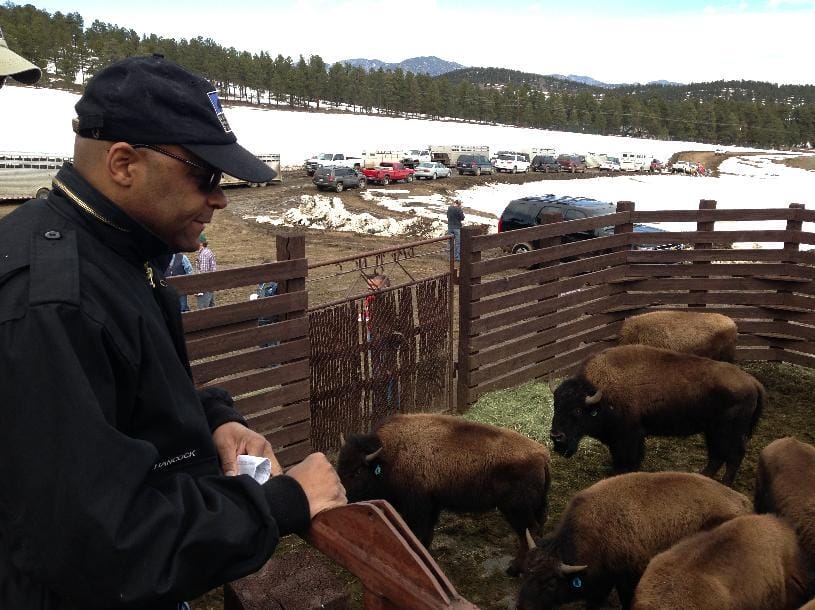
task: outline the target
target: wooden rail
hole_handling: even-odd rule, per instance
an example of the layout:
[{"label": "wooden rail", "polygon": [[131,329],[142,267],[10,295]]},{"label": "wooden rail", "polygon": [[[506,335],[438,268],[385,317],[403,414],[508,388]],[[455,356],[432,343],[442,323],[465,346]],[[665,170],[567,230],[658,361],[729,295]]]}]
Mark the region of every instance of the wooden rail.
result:
[{"label": "wooden rail", "polygon": [[380,610],[401,608],[413,610],[438,610],[442,609],[469,610],[477,607],[461,597],[428,552],[415,537],[397,512],[385,501],[375,500],[352,504],[327,511],[316,516],[305,539],[316,548],[358,577],[364,589],[364,609],[369,610]]}]

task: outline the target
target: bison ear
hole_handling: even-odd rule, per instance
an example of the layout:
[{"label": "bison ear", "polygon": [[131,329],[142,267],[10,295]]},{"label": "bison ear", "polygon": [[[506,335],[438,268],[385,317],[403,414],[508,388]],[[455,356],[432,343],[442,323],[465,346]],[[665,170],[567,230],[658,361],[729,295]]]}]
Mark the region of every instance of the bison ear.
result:
[{"label": "bison ear", "polygon": [[370,463],[376,459],[382,452],[383,451],[383,447],[381,447],[374,452],[370,454],[367,454],[364,459],[365,459],[366,463]]},{"label": "bison ear", "polygon": [[578,566],[561,563],[558,569],[561,574],[566,576],[578,573],[586,570],[588,566],[586,565],[582,565]]}]

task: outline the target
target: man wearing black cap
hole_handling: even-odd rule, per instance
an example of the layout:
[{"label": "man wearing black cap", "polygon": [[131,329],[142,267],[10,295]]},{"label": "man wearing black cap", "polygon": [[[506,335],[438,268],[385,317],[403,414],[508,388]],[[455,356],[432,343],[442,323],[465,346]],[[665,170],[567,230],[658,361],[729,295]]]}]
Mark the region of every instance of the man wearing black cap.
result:
[{"label": "man wearing black cap", "polygon": [[[313,454],[283,475],[266,439],[246,427],[227,393],[216,388],[196,391],[191,380],[176,293],[160,278],[172,252],[196,250],[198,235],[227,201],[219,185],[221,171],[252,182],[269,181],[275,173],[239,145],[226,120],[213,85],[160,56],[125,59],[103,70],[91,81],[76,106],[74,163],[59,170],[49,199],[28,201],[0,223],[0,608],[64,610],[117,607],[176,610],[188,599],[261,568],[283,534],[304,531],[316,512],[345,503],[345,493],[335,472],[322,454]],[[248,476],[233,476],[238,454],[265,456],[272,461],[274,477],[261,486]]]}]

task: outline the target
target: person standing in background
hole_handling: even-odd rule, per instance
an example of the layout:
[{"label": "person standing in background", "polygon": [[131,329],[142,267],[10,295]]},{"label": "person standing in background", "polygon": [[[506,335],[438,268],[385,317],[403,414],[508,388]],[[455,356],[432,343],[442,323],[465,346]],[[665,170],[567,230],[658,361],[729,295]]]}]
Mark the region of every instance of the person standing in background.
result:
[{"label": "person standing in background", "polygon": [[5,82],[7,77],[13,78],[21,83],[29,85],[36,83],[41,78],[41,69],[26,59],[15,53],[10,50],[3,34],[2,29],[0,29],[0,89]]},{"label": "person standing in background", "polygon": [[447,212],[448,226],[447,234],[454,235],[454,243],[453,247],[454,251],[454,258],[456,262],[460,261],[460,242],[462,223],[464,217],[464,213],[461,208],[461,200],[455,200],[452,205],[448,206]]},{"label": "person standing in background", "polygon": [[[193,274],[193,269],[188,257],[179,251],[178,253],[173,254],[165,271],[165,277],[170,277],[189,274]],[[183,313],[189,311],[188,298],[186,294],[179,294],[180,311]]]},{"label": "person standing in background", "polygon": [[[213,272],[217,270],[216,260],[212,251],[208,246],[206,235],[202,233],[198,239],[198,251],[196,259],[196,265],[199,273]],[[204,292],[197,295],[198,310],[215,306],[214,297],[214,292]]]}]

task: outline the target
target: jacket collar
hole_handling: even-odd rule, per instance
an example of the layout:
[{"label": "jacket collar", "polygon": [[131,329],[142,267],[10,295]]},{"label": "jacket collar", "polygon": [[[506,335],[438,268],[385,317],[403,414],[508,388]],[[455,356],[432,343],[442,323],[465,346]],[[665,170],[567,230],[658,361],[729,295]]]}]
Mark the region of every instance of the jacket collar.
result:
[{"label": "jacket collar", "polygon": [[165,268],[171,254],[171,248],[148,229],[127,214],[115,203],[100,193],[83,178],[70,163],[66,163],[59,171],[54,179],[54,195],[49,199],[59,213],[76,221],[106,245],[124,257],[140,264],[148,260],[161,270]]}]

